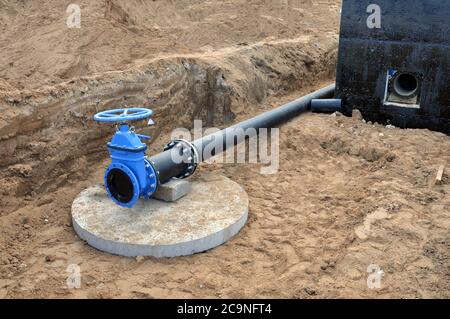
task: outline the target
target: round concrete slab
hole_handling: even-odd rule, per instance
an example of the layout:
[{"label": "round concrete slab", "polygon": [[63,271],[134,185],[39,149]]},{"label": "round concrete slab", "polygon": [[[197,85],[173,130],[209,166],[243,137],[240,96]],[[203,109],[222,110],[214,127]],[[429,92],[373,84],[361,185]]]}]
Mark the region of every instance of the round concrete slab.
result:
[{"label": "round concrete slab", "polygon": [[176,202],[170,203],[154,200],[145,201],[141,200],[133,209],[126,209],[114,204],[108,197],[103,186],[99,185],[90,188],[82,192],[74,201],[72,207],[72,217],[74,229],[78,235],[90,245],[102,251],[118,255],[130,257],[142,256],[165,257],[172,257],[189,255],[205,251],[221,245],[237,234],[247,221],[248,213],[248,196],[241,186],[225,177],[212,174],[206,174],[192,181],[192,188],[189,194]]}]

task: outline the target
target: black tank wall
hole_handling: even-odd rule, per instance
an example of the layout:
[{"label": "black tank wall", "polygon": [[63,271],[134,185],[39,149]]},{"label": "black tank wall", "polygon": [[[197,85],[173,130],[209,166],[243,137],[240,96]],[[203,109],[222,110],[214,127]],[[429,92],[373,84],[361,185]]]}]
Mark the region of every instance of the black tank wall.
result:
[{"label": "black tank wall", "polygon": [[[381,122],[388,122],[401,127],[428,128],[449,133],[450,127],[450,1],[434,0],[343,0],[336,88],[336,95],[343,100],[343,104],[347,109],[356,108],[360,109],[366,119]],[[420,74],[421,82],[420,109],[402,107],[388,106],[384,103],[386,89],[387,73],[389,69]],[[370,4],[377,4],[381,9],[381,28],[369,28],[366,23],[369,16],[367,9]]]}]

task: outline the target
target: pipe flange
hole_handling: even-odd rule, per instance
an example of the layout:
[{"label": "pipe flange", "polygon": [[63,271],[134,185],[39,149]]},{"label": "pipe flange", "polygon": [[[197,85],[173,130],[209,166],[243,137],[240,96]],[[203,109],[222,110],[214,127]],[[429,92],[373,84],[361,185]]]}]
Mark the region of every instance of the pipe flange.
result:
[{"label": "pipe flange", "polygon": [[155,193],[159,184],[158,176],[157,172],[151,162],[146,158],[144,159],[145,163],[145,166],[147,174],[148,179],[148,183],[147,188],[142,196],[145,199],[150,199]]},{"label": "pipe flange", "polygon": [[[112,163],[105,172],[104,177],[104,184],[106,188],[109,197],[118,205],[127,208],[132,208],[136,204],[139,199],[140,195],[140,191],[139,182],[137,178],[131,169],[125,165],[121,163]],[[129,197],[121,201],[121,194],[110,188],[110,173],[114,171],[120,171],[129,180],[130,188],[130,192]]]},{"label": "pipe flange", "polygon": [[185,156],[186,165],[186,170],[175,178],[183,179],[187,178],[193,175],[197,168],[200,161],[200,157],[197,148],[190,142],[186,140],[182,139],[178,139],[172,141],[164,147],[164,151],[168,151],[180,146],[183,150],[183,156]]}]

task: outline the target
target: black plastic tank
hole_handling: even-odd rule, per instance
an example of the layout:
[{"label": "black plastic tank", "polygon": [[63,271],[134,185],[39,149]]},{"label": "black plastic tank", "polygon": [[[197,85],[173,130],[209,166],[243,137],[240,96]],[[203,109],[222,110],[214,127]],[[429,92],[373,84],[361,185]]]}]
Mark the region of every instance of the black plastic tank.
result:
[{"label": "black plastic tank", "polygon": [[366,120],[390,124],[404,128],[426,128],[450,134],[450,1],[434,0],[343,0],[336,88],[336,96],[342,100],[345,112],[350,113],[352,109],[359,109]]}]

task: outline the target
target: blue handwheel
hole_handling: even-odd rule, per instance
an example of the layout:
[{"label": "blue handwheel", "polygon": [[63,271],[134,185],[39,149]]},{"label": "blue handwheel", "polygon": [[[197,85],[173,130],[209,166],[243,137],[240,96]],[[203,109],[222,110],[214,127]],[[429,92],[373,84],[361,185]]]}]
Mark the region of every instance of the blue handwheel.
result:
[{"label": "blue handwheel", "polygon": [[154,114],[152,110],[144,108],[128,108],[124,109],[120,109],[110,110],[98,113],[94,116],[94,120],[100,122],[124,122],[131,121],[140,120],[148,118]]}]

